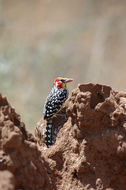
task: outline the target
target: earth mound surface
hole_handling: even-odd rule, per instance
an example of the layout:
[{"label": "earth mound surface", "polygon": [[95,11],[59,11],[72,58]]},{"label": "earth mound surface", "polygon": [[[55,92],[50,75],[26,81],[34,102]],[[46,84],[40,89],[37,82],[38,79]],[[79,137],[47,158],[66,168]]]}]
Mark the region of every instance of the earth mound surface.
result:
[{"label": "earth mound surface", "polygon": [[126,93],[113,91],[111,87],[97,84],[82,84],[72,91],[72,94],[66,102],[60,112],[61,113],[67,114],[67,118],[57,114],[53,119],[53,136],[54,144],[46,150],[44,141],[45,135],[45,128],[46,122],[42,119],[37,124],[35,131],[36,140],[30,133],[28,133],[23,122],[21,122],[20,117],[10,105],[4,97],[0,96],[0,172],[5,172],[3,173],[9,172],[5,178],[0,175],[0,180],[6,180],[6,184],[10,184],[11,189],[23,189],[27,190],[32,189],[37,190],[41,189],[46,190],[126,190],[126,111]]},{"label": "earth mound surface", "polygon": [[[48,189],[50,188],[50,184],[48,176],[46,170],[45,165],[46,165],[44,160],[41,156],[41,152],[38,150],[37,146],[36,141],[32,134],[28,133],[25,128],[25,126],[23,122],[21,122],[20,117],[11,106],[8,102],[6,98],[0,95],[0,178],[1,190],[14,190],[12,189],[38,190],[44,188],[44,189]],[[10,183],[9,187],[8,183]]]}]

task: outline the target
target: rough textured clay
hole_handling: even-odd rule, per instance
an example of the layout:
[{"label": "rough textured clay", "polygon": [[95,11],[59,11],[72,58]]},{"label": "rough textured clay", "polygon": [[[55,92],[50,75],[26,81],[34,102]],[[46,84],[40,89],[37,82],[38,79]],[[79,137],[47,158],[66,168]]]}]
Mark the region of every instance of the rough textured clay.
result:
[{"label": "rough textured clay", "polygon": [[72,91],[70,98],[66,102],[60,112],[61,113],[67,113],[68,119],[59,115],[56,115],[53,120],[54,127],[53,131],[54,145],[47,149],[46,148],[44,142],[45,121],[42,118],[37,124],[35,131],[35,135],[36,139],[29,133],[26,131],[24,123],[22,123],[19,116],[4,97],[0,96],[0,175],[0,180],[10,185],[4,189],[23,189],[27,190],[32,189],[37,190],[41,189],[46,190],[126,190],[126,93],[113,91],[111,87],[97,84],[82,84]]}]

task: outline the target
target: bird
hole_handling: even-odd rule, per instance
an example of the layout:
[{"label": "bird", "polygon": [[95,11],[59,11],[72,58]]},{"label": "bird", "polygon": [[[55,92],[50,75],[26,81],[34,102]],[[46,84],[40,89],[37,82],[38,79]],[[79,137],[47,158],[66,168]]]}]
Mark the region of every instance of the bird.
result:
[{"label": "bird", "polygon": [[45,142],[45,143],[48,149],[52,144],[52,129],[53,125],[52,120],[54,116],[58,113],[61,107],[68,97],[69,93],[67,87],[67,83],[71,82],[74,80],[70,78],[67,78],[57,77],[54,82],[54,85],[46,99],[44,106],[43,112],[44,120],[46,120],[46,130],[45,135],[46,133]]}]

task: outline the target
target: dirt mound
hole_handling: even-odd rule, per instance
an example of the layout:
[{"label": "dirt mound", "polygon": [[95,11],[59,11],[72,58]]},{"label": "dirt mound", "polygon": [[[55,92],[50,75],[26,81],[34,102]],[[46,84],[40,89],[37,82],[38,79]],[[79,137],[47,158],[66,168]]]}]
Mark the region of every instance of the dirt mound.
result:
[{"label": "dirt mound", "polygon": [[[38,149],[34,137],[26,131],[24,123],[20,121],[20,117],[10,105],[7,100],[7,99],[3,97],[0,94],[0,170],[3,170],[4,177],[6,175],[4,169],[5,170],[9,170],[14,176],[15,184],[14,184],[16,189],[37,190],[44,188],[45,189],[49,189],[50,185],[50,184],[45,167],[45,162],[41,156],[41,152]],[[7,180],[5,181],[9,180],[5,178],[3,180],[3,175],[0,175],[0,181]]]},{"label": "dirt mound", "polygon": [[24,190],[32,189],[37,190],[41,189],[46,190],[120,190],[126,190],[126,169],[125,165],[126,153],[126,93],[122,92],[116,92],[111,89],[111,87],[102,85],[86,84],[88,85],[78,85],[78,88],[74,89],[70,98],[66,102],[60,113],[67,113],[68,119],[59,115],[55,116],[53,120],[53,135],[54,145],[47,149],[45,149],[44,138],[45,134],[45,122],[42,118],[38,123],[35,132],[37,143],[32,135],[27,132],[24,125],[20,120],[20,118],[11,107],[5,98],[0,97],[0,150],[0,170],[10,170],[13,179],[14,176],[16,190],[17,189],[26,189]]},{"label": "dirt mound", "polygon": [[[112,189],[117,190],[126,190],[126,171],[125,167],[126,151],[126,112],[125,108],[126,104],[126,93],[113,91],[109,86],[88,84],[89,85],[79,85],[77,89],[73,90],[72,95],[66,103],[65,105],[68,116],[68,121],[64,123],[57,135],[56,143],[52,147],[45,151],[43,155],[48,162],[50,166],[50,175],[53,182],[58,190],[70,190],[74,189],[83,190],[100,190],[104,189],[108,190]],[[54,118],[54,126],[56,127],[58,124]],[[39,129],[40,124],[37,128]],[[39,124],[42,122],[42,119]]]}]

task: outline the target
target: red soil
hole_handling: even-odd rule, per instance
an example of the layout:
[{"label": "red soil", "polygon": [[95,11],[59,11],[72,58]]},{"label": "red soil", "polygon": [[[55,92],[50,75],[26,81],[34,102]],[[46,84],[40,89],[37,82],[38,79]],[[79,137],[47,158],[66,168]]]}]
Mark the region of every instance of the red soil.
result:
[{"label": "red soil", "polygon": [[[5,178],[0,175],[0,180],[6,181],[7,190],[10,183],[10,189],[40,190],[111,190],[126,190],[126,109],[126,93],[113,91],[110,86],[100,85],[88,84],[86,85],[80,85],[75,89],[73,91],[71,97],[67,100],[60,113],[67,113],[68,117],[67,121],[62,117],[57,115],[53,120],[53,137],[55,142],[54,145],[47,149],[45,149],[43,128],[45,130],[45,123],[42,118],[38,123],[35,132],[36,139],[26,131],[24,123],[21,122],[19,116],[6,100],[6,98],[0,97],[0,169]],[[6,176],[5,172],[10,172]]]}]

